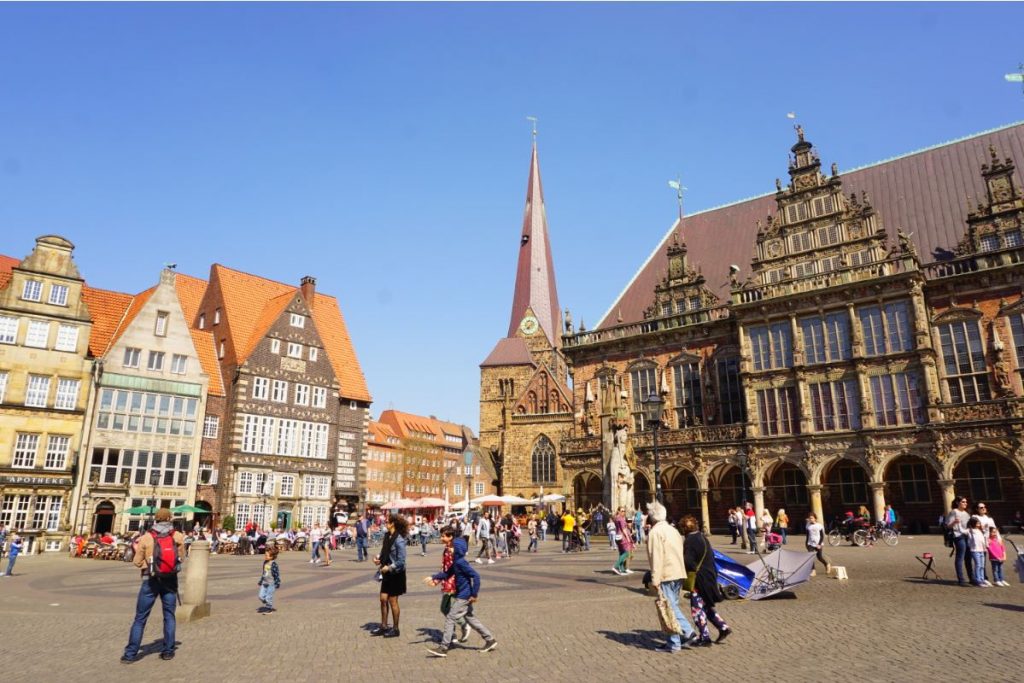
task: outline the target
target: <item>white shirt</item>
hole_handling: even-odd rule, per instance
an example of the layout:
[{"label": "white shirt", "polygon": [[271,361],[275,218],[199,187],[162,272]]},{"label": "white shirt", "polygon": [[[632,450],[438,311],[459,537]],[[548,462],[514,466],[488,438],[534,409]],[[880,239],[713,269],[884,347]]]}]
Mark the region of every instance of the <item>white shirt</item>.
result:
[{"label": "white shirt", "polygon": [[972,518],[978,519],[982,532],[987,539],[989,530],[995,526],[994,520],[986,514],[982,515],[975,514]]},{"label": "white shirt", "polygon": [[806,545],[810,548],[816,548],[822,545],[824,540],[824,528],[821,523],[816,522],[806,526]]}]

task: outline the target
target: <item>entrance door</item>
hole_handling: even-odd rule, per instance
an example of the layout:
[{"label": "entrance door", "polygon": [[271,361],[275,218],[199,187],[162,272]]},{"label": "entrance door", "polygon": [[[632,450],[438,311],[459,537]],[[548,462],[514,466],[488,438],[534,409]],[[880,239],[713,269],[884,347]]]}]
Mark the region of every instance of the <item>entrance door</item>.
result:
[{"label": "entrance door", "polygon": [[113,528],[115,513],[114,505],[109,501],[104,501],[96,506],[93,528],[93,532],[103,534],[111,532]]},{"label": "entrance door", "polygon": [[282,530],[286,531],[290,529],[292,513],[284,510],[279,510],[277,517],[277,527]]}]

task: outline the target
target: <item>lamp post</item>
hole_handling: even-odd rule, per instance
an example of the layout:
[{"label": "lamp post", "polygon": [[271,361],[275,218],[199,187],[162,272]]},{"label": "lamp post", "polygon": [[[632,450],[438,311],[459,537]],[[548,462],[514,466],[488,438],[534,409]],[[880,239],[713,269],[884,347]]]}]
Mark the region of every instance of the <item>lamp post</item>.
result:
[{"label": "lamp post", "polygon": [[152,528],[155,522],[155,511],[157,502],[156,499],[157,490],[160,480],[160,472],[154,469],[150,473],[149,483],[152,488],[152,499],[149,528]]},{"label": "lamp post", "polygon": [[473,454],[471,448],[467,447],[463,452],[464,467],[465,481],[466,479],[465,502],[466,506],[465,515],[465,519],[468,520],[470,511],[470,491],[472,472]]},{"label": "lamp post", "polygon": [[85,517],[89,502],[90,494],[87,490],[82,496],[81,500],[82,502],[82,509],[79,528],[79,536],[83,535],[84,531]]},{"label": "lamp post", "polygon": [[740,470],[741,478],[741,499],[740,504],[745,506],[746,500],[746,475],[745,473],[748,462],[748,458],[745,452],[740,452],[737,457],[737,462]]},{"label": "lamp post", "polygon": [[658,444],[658,432],[661,426],[664,401],[658,393],[652,392],[643,402],[643,411],[645,422],[651,428],[653,439],[654,475],[655,479],[655,497],[658,503],[663,503],[662,484],[660,477],[660,466]]}]

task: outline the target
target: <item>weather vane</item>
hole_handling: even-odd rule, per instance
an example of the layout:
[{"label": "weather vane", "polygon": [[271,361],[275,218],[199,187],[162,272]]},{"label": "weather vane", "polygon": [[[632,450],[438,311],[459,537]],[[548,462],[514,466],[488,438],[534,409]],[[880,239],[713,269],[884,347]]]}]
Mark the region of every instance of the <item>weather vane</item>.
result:
[{"label": "weather vane", "polygon": [[533,116],[527,116],[526,119],[531,122],[532,126],[532,134],[534,141],[536,141],[537,135],[537,124],[538,118]]},{"label": "weather vane", "polygon": [[683,213],[683,192],[689,189],[681,184],[681,176],[674,180],[668,180],[668,186],[676,191],[678,206],[678,214],[680,225],[682,225]]}]

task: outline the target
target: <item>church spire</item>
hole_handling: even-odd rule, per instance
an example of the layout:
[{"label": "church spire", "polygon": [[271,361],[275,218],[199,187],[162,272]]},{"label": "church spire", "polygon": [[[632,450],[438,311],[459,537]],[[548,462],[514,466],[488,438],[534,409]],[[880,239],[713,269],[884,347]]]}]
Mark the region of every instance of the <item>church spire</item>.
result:
[{"label": "church spire", "polygon": [[536,129],[534,134],[526,201],[508,337],[513,337],[530,309],[554,348],[561,348],[560,313],[553,262],[542,191],[536,140]]}]

